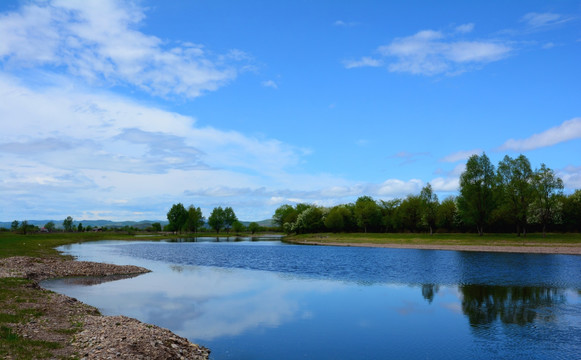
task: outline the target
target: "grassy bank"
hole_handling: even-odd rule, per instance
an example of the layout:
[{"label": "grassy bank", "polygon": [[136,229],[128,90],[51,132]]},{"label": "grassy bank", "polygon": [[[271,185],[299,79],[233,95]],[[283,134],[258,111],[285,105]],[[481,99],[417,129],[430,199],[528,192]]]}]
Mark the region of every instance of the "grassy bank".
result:
[{"label": "grassy bank", "polygon": [[525,244],[528,246],[553,246],[566,244],[571,245],[581,245],[581,234],[577,233],[558,234],[554,233],[547,234],[545,238],[541,233],[535,233],[529,234],[525,237],[518,237],[514,234],[486,234],[482,236],[475,234],[433,234],[431,237],[429,234],[407,233],[322,233],[318,234],[310,234],[290,236],[286,238],[286,241],[293,242],[305,242],[351,244],[374,244],[378,245],[385,244],[416,245],[442,245],[465,246],[521,246]]}]

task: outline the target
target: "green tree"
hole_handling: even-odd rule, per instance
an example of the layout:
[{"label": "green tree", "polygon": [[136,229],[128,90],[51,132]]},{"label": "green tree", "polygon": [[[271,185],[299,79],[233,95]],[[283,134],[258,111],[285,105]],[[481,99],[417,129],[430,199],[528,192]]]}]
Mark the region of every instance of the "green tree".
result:
[{"label": "green tree", "polygon": [[53,232],[55,229],[55,223],[52,221],[48,221],[50,222],[47,222],[44,226],[45,229],[49,232]]},{"label": "green tree", "polygon": [[255,234],[256,232],[260,230],[260,225],[256,222],[251,222],[248,226],[248,230],[252,233],[250,234]]},{"label": "green tree", "polygon": [[402,202],[402,199],[394,199],[387,201],[381,200],[380,204],[381,210],[382,220],[382,224],[386,232],[394,232],[401,228],[400,210],[400,206]]},{"label": "green tree", "polygon": [[229,232],[230,229],[235,221],[239,221],[238,220],[232,208],[227,206],[224,210],[224,225],[227,232]]},{"label": "green tree", "polygon": [[291,223],[295,222],[298,215],[296,209],[291,206],[292,205],[285,204],[276,209],[273,217],[273,221],[278,227],[282,229],[285,223]]},{"label": "green tree", "polygon": [[371,197],[367,196],[363,196],[358,198],[355,204],[354,213],[358,226],[363,229],[366,234],[369,229],[377,229],[381,224],[381,210],[378,204]]},{"label": "green tree", "polygon": [[433,234],[433,230],[436,226],[438,205],[439,205],[437,194],[433,193],[432,186],[428,183],[425,187],[423,187],[420,194],[420,198],[422,202],[422,221],[429,229],[431,235]]},{"label": "green tree", "polygon": [[20,230],[22,234],[26,235],[29,229],[28,221],[24,220],[26,221],[22,221],[20,225]]},{"label": "green tree", "polygon": [[63,227],[66,232],[72,232],[73,230],[73,218],[70,216],[68,216],[63,222]]},{"label": "green tree", "polygon": [[83,227],[82,223],[79,223],[77,229],[78,232],[83,232]]},{"label": "green tree", "polygon": [[533,189],[532,184],[533,172],[531,168],[529,160],[522,154],[514,160],[507,155],[499,164],[497,171],[497,181],[498,187],[497,192],[501,209],[501,213],[508,217],[516,226],[517,236],[521,236],[521,229],[524,236],[526,236],[527,221],[529,208],[533,198]]},{"label": "green tree", "polygon": [[473,155],[467,160],[466,169],[461,175],[460,180],[460,195],[458,198],[458,208],[465,222],[476,225],[478,234],[482,236],[484,232],[484,227],[489,221],[490,216],[495,207],[494,194],[495,178],[494,171],[494,167],[484,152],[481,156]]},{"label": "green tree", "polygon": [[533,176],[532,186],[534,190],[535,198],[531,205],[531,211],[530,218],[531,222],[542,224],[543,237],[546,237],[546,226],[550,223],[558,220],[561,208],[560,198],[564,187],[561,179],[557,177],[552,169],[547,168],[545,164],[541,164],[541,168],[536,170]]},{"label": "green tree", "polygon": [[190,205],[187,210],[187,216],[186,220],[184,224],[184,228],[186,231],[195,233],[199,231],[199,230],[204,224],[205,219],[204,218],[200,207],[195,207],[192,205]]},{"label": "green tree", "polygon": [[14,220],[11,224],[11,231],[15,231],[14,232],[18,230],[19,228],[20,222],[16,220]]},{"label": "green tree", "polygon": [[350,219],[352,215],[350,211],[347,207],[343,205],[339,205],[332,208],[327,215],[324,221],[324,224],[327,229],[333,232],[341,232],[345,230],[348,226]]},{"label": "green tree", "polygon": [[220,230],[224,228],[225,224],[225,218],[224,209],[221,207],[215,207],[208,218],[208,225],[218,233],[220,232]]},{"label": "green tree", "polygon": [[173,232],[177,231],[181,232],[188,218],[188,212],[182,203],[173,204],[171,208],[167,214],[167,218],[169,223],[169,230]]},{"label": "green tree", "polygon": [[245,227],[240,221],[236,220],[232,225],[232,230],[236,233],[238,234],[243,232],[245,229]]},{"label": "green tree", "polygon": [[321,230],[323,226],[323,215],[322,211],[319,207],[315,206],[309,206],[303,211],[299,214],[296,221],[293,225],[292,229],[295,233],[299,234],[304,233],[310,233],[317,232]]},{"label": "green tree", "polygon": [[162,227],[160,223],[159,222],[155,222],[151,224],[151,230],[154,232],[160,232],[162,229]]},{"label": "green tree", "polygon": [[438,207],[437,222],[437,227],[445,229],[449,232],[455,227],[455,219],[457,215],[457,210],[455,198],[451,196],[443,200]]},{"label": "green tree", "polygon": [[581,189],[578,189],[573,193],[563,199],[563,224],[566,231],[581,231]]},{"label": "green tree", "polygon": [[421,197],[417,195],[408,195],[402,202],[399,208],[399,219],[400,219],[402,228],[407,229],[412,232],[416,232],[421,224],[422,220],[423,206],[423,201]]}]

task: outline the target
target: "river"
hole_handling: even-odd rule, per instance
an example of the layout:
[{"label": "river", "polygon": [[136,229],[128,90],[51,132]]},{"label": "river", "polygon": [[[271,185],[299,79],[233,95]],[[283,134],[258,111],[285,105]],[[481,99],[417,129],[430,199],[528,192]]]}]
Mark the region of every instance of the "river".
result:
[{"label": "river", "polygon": [[137,265],[152,269],[151,273],[131,278],[101,283],[95,280],[63,279],[43,282],[43,287],[74,297],[98,308],[106,315],[125,315],[166,328],[212,350],[211,359],[473,359],[574,359],[581,355],[581,257],[568,255],[513,254],[426,250],[289,245],[273,239],[231,239],[199,238],[179,241],[143,242],[106,241],[63,246],[60,250],[81,260]]}]

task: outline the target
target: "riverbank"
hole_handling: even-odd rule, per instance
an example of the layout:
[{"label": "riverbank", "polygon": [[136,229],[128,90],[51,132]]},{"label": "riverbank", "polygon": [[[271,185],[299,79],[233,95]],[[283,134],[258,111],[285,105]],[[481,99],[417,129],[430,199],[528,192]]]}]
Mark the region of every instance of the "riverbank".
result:
[{"label": "riverbank", "polygon": [[550,234],[544,238],[538,234],[534,234],[527,237],[517,238],[513,235],[493,234],[481,237],[470,234],[437,234],[432,236],[421,234],[311,234],[287,237],[284,241],[290,243],[305,245],[366,247],[375,247],[409,249],[491,252],[520,253],[553,254],[581,255],[581,234]]},{"label": "riverbank", "polygon": [[[68,236],[63,238],[42,236],[24,236],[3,234],[0,239],[0,358],[9,359],[73,358],[80,359],[186,359],[200,360],[209,358],[209,350],[174,334],[170,331],[123,316],[102,316],[97,309],[66,296],[42,289],[39,285],[40,281],[51,278],[70,277],[98,277],[102,280],[112,281],[122,277],[138,276],[150,270],[130,265],[125,266],[79,261],[55,254],[52,246],[87,240],[80,237]],[[15,254],[31,254],[35,256],[9,256]]]}]

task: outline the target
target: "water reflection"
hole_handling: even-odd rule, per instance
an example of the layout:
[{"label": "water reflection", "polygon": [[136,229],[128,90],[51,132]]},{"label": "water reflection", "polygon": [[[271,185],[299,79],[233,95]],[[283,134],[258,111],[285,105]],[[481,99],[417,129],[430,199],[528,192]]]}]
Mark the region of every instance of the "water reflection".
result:
[{"label": "water reflection", "polygon": [[422,286],[421,284],[421,289],[423,298],[429,302],[431,304],[433,302],[435,294],[439,291],[439,285],[429,284],[423,284]]},{"label": "water reflection", "polygon": [[[459,254],[451,252],[309,247],[231,241],[227,243],[155,243],[108,245],[83,244],[84,254],[80,251],[74,254],[85,260],[84,256],[98,254],[102,258],[92,260],[138,265],[148,268],[154,272],[129,279],[89,286],[52,283],[48,287],[99,307],[104,314],[123,314],[164,327],[213,349],[213,359],[290,359],[303,358],[334,359],[431,358],[516,359],[573,358],[581,352],[581,293],[578,278],[570,276],[581,269],[578,258],[554,257],[491,256],[487,254]],[[566,283],[568,287],[542,285]],[[525,279],[518,285],[515,279]],[[552,271],[538,270],[553,267]]]},{"label": "water reflection", "polygon": [[553,308],[566,302],[565,292],[561,289],[540,287],[520,287],[473,285],[464,285],[459,287],[462,297],[462,311],[468,318],[471,325],[487,325],[498,319],[505,324],[513,324],[524,325],[532,322],[539,318],[545,321],[553,321],[555,316],[554,312],[544,312],[540,310]]},{"label": "water reflection", "polygon": [[64,285],[74,285],[89,286],[103,284],[109,282],[126,279],[130,279],[138,276],[141,274],[128,274],[124,275],[118,275],[96,276],[89,276],[79,277],[63,278],[58,280]]}]

